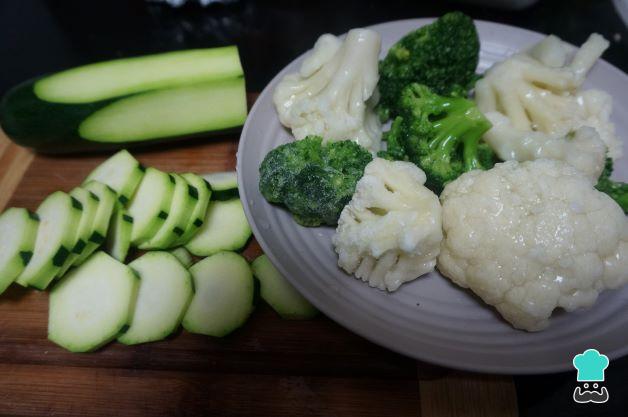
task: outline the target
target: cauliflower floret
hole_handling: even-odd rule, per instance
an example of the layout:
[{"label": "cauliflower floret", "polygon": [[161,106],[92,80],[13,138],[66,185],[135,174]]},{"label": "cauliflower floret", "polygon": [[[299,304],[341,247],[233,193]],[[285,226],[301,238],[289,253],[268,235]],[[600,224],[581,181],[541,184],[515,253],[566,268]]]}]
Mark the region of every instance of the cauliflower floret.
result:
[{"label": "cauliflower floret", "polygon": [[482,80],[478,81],[475,88],[475,98],[481,112],[499,112],[509,119],[513,127],[524,135],[528,132],[536,131],[560,137],[583,126],[589,126],[595,128],[608,149],[608,156],[614,159],[620,158],[622,154],[622,142],[616,137],[614,125],[610,120],[612,108],[612,98],[605,92],[598,90],[579,91],[587,73],[609,44],[604,38],[597,34],[592,34],[582,47],[577,50],[570,64],[566,65],[568,45],[554,37],[548,37],[529,51],[515,55],[489,69]]},{"label": "cauliflower floret", "polygon": [[524,131],[514,128],[509,119],[497,111],[484,114],[493,126],[483,137],[501,160],[515,160],[520,162],[544,158],[561,160],[570,164],[586,175],[595,184],[604,168],[606,150],[606,146],[595,129],[590,127],[584,126],[565,136],[560,136],[534,131]]},{"label": "cauliflower floret", "polygon": [[382,290],[394,291],[403,283],[414,279],[434,269],[442,240],[441,219],[441,207],[437,196],[425,186],[426,176],[417,166],[409,162],[393,161],[377,158],[366,166],[364,175],[358,182],[352,199],[343,210],[339,219],[337,229],[332,241],[339,258],[338,265],[347,272]]},{"label": "cauliflower floret", "polygon": [[444,237],[438,262],[439,270],[457,284],[470,289],[488,304],[495,306],[501,315],[516,328],[532,331],[542,330],[549,325],[549,318],[556,307],[561,307],[568,311],[593,305],[602,290],[616,288],[628,282],[628,221],[620,207],[608,196],[594,189],[590,181],[572,166],[557,160],[539,159],[521,163],[511,161],[499,164],[489,171],[473,171],[466,173],[448,185],[442,193]]},{"label": "cauliflower floret", "polygon": [[367,29],[352,29],[347,35],[344,41],[330,34],[322,35],[317,41],[313,49],[304,61],[299,72],[285,76],[275,90],[273,100],[282,124],[291,129],[295,138],[299,140],[311,135],[320,136],[327,140],[353,140],[375,153],[380,150],[381,136],[381,124],[373,109],[377,102],[376,86],[379,78],[378,67],[378,60],[381,44],[381,37],[377,32]]}]

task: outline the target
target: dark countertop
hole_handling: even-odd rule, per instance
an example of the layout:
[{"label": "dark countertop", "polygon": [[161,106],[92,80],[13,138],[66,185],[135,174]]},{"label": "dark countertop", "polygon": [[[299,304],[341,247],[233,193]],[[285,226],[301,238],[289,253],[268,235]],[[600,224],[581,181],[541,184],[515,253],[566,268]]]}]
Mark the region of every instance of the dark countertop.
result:
[{"label": "dark countertop", "polygon": [[[242,1],[229,5],[217,5],[206,8],[191,6],[175,9],[159,4],[128,0],[82,1],[0,0],[0,95],[16,83],[40,74],[98,60],[185,48],[206,47],[236,43],[240,48],[249,91],[260,91],[280,69],[301,53],[311,47],[317,37],[324,32],[341,33],[351,28],[392,20],[416,17],[437,16],[449,10],[460,9],[475,18],[501,22],[556,35],[575,44],[581,44],[591,32],[599,32],[612,41],[612,45],[604,58],[628,73],[628,30],[617,14],[611,1],[593,0],[542,0],[536,5],[521,11],[496,10],[460,2],[382,1]],[[611,363],[606,373],[610,402],[603,405],[578,405],[573,402],[571,394],[575,386],[575,373],[515,378],[521,416],[622,416],[628,409],[628,357]]]}]

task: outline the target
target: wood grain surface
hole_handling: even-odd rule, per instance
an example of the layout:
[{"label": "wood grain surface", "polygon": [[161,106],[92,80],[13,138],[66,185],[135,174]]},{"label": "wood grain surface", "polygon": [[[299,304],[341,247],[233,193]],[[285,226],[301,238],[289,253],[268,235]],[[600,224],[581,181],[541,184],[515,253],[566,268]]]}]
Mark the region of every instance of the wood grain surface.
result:
[{"label": "wood grain surface", "polygon": [[[267,306],[261,303],[243,328],[222,340],[179,331],[165,341],[132,347],[113,343],[92,354],[72,354],[46,340],[48,293],[13,286],[0,297],[0,416],[284,416],[288,417],[311,416],[419,416],[428,417],[493,416],[508,417],[517,415],[516,395],[512,378],[456,372],[409,359],[373,344],[341,327],[322,315],[309,321],[283,321]],[[36,154],[12,144],[0,131],[0,211],[9,206],[25,207],[34,210],[48,193],[58,190],[69,191],[109,155],[79,155],[55,157]],[[226,137],[190,140],[184,143],[134,150],[134,154],[144,164],[168,171],[201,173],[234,169],[238,133]],[[249,260],[262,253],[253,239],[244,252]]]}]

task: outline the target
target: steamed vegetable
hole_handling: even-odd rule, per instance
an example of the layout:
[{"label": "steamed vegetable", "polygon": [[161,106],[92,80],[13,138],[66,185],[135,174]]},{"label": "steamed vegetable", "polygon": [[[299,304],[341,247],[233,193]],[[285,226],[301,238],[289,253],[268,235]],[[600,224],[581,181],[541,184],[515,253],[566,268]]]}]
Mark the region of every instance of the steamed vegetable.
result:
[{"label": "steamed vegetable", "polygon": [[381,132],[379,121],[373,110],[376,100],[374,93],[378,79],[378,59],[381,41],[380,35],[376,32],[368,29],[352,29],[347,35],[344,41],[330,34],[322,35],[303,63],[299,72],[287,75],[277,86],[273,98],[281,123],[291,129],[295,139],[302,139],[310,135],[321,136],[325,141],[350,139],[376,153],[379,149]]},{"label": "steamed vegetable", "polygon": [[617,202],[626,214],[628,214],[628,183],[621,182],[612,180],[610,177],[613,170],[613,160],[607,157],[604,169],[595,187],[600,191],[604,192]]},{"label": "steamed vegetable", "polygon": [[494,306],[501,315],[516,328],[532,331],[542,330],[549,325],[549,317],[558,306],[568,311],[593,305],[602,290],[616,288],[628,282],[628,220],[618,205],[606,195],[594,189],[590,180],[570,165],[556,160],[539,159],[535,161],[519,163],[514,160],[499,164],[489,171],[474,171],[466,173],[446,187],[442,194],[444,238],[438,260],[438,270],[458,285],[472,290],[488,304]]},{"label": "steamed vegetable", "polygon": [[436,93],[441,95],[466,97],[467,93],[477,78],[475,72],[479,58],[480,43],[474,23],[469,17],[459,12],[453,12],[444,15],[431,24],[422,27],[406,35],[398,42],[390,48],[386,57],[380,64],[380,80],[378,85],[381,96],[379,109],[382,120],[399,114],[397,106],[402,90],[410,83],[418,83],[426,85]]},{"label": "steamed vegetable", "polygon": [[612,108],[612,98],[608,93],[598,90],[580,90],[588,72],[610,44],[599,34],[592,34],[589,38],[575,53],[571,62],[567,62],[568,55],[564,53],[565,46],[555,37],[543,41],[528,52],[519,53],[495,65],[486,72],[475,88],[475,99],[481,111],[491,118],[488,112],[497,112],[508,118],[513,130],[522,139],[531,132],[537,132],[553,137],[562,137],[582,126],[594,127],[608,149],[608,156],[615,159],[622,156],[622,142],[616,137],[614,125],[610,120]]},{"label": "steamed vegetable", "polygon": [[343,210],[338,223],[338,227],[332,241],[339,256],[338,265],[347,272],[382,290],[395,291],[402,283],[413,280],[424,274],[434,270],[442,239],[441,224],[441,207],[437,196],[423,185],[426,180],[425,174],[412,163],[400,161],[391,162],[377,157],[366,166],[364,175],[359,181],[352,199]]},{"label": "steamed vegetable", "polygon": [[246,116],[246,101],[244,81],[237,47],[182,51],[109,61],[78,67],[23,83],[7,93],[0,104],[0,122],[7,135],[18,144],[51,153],[60,153],[100,149],[112,149],[134,144],[175,139],[223,130],[242,125]]},{"label": "steamed vegetable", "polygon": [[365,167],[373,158],[368,151],[351,141],[329,142],[325,145],[320,137],[308,137],[303,140],[292,142],[279,146],[268,153],[260,166],[260,192],[270,203],[284,204],[299,224],[306,226],[335,225],[343,208],[351,199],[357,182],[362,175]]},{"label": "steamed vegetable", "polygon": [[379,154],[388,159],[406,159],[418,165],[425,173],[427,177],[426,187],[439,194],[445,184],[455,179],[464,172],[476,169],[489,169],[494,163],[494,156],[490,148],[480,140],[482,135],[492,126],[471,100],[439,96],[431,91],[425,85],[411,84],[404,89],[399,100],[399,116],[394,120],[391,130],[386,134],[387,150]]}]

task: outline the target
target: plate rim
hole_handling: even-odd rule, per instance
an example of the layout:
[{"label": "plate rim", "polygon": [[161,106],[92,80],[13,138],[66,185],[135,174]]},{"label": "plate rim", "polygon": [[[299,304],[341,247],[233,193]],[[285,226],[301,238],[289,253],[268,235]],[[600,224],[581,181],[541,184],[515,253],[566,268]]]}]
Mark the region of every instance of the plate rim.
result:
[{"label": "plate rim", "polygon": [[[262,235],[249,206],[249,202],[244,185],[244,176],[240,157],[251,122],[251,116],[261,104],[263,98],[270,95],[272,100],[273,91],[269,88],[287,72],[288,67],[308,53],[309,49],[296,57],[284,66],[267,84],[257,98],[248,114],[239,139],[236,157],[236,170],[239,194],[242,201],[245,215],[255,237],[263,252],[284,277],[309,301],[318,309],[335,322],[353,333],[358,335],[375,344],[410,358],[453,369],[465,371],[507,375],[529,375],[550,374],[573,371],[573,367],[565,361],[551,366],[539,365],[527,367],[518,367],[506,365],[479,365],[462,361],[455,361],[441,358],[437,355],[427,354],[419,350],[411,350],[393,343],[385,338],[380,338],[365,326],[353,322],[350,316],[345,317],[334,311],[325,307],[321,308],[324,303],[312,296],[306,287],[298,280],[290,275],[265,239],[257,237]],[[533,37],[543,37],[548,35],[544,33],[502,23],[478,19],[473,19],[474,23],[509,31],[515,30]],[[412,23],[419,27],[430,23],[437,19],[436,17],[422,17],[387,21],[365,26],[363,28],[374,29],[382,25]],[[600,57],[596,64],[605,67],[605,71],[611,71],[628,80],[628,74]],[[616,349],[610,352],[604,352],[612,361],[628,354],[628,343],[622,348]],[[569,43],[573,48],[577,47]]]}]

